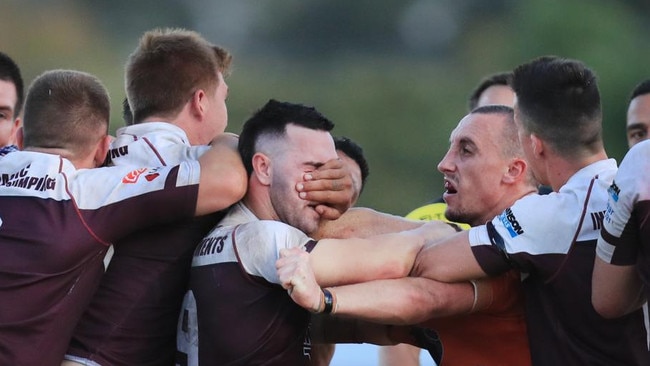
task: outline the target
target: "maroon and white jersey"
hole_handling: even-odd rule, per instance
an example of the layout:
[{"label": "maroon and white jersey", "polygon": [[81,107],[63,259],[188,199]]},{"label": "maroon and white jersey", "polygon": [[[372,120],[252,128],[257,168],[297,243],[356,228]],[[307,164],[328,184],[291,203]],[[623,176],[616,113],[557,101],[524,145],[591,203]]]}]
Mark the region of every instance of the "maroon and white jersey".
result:
[{"label": "maroon and white jersey", "polygon": [[[173,365],[175,356],[176,328],[183,296],[187,290],[192,254],[197,243],[210,231],[223,215],[218,213],[168,224],[145,228],[114,243],[114,253],[110,264],[90,304],[75,330],[68,352],[72,356],[90,360],[101,365],[121,365],[156,366]],[[197,160],[210,147],[189,145],[185,132],[177,126],[163,122],[149,122],[120,128],[109,152],[110,161],[116,166],[140,165],[144,166],[175,165],[185,161]]]},{"label": "maroon and white jersey", "polygon": [[278,221],[259,220],[241,203],[237,203],[231,210],[224,220],[197,246],[192,264],[190,290],[186,296],[179,322],[177,346],[179,352],[177,365],[310,365],[311,342],[308,330],[310,318],[309,312],[294,303],[279,283],[275,263],[282,248],[303,247],[307,250],[312,250],[316,242],[297,229]]},{"label": "maroon and white jersey", "polygon": [[597,241],[607,203],[607,190],[616,175],[616,162],[611,159],[598,161],[576,172],[558,192],[547,195],[532,195],[522,198],[486,225],[470,229],[469,235],[473,253],[484,271],[491,276],[515,268],[524,274],[523,286],[525,291],[526,313],[532,361],[536,365],[650,365],[650,359],[646,343],[646,332],[642,310],[617,319],[611,320],[602,319],[591,304],[591,281]]},{"label": "maroon and white jersey", "polygon": [[597,252],[600,258],[606,262],[616,265],[637,265],[638,271],[646,287],[646,297],[650,288],[650,141],[644,141],[633,146],[624,157],[613,183],[609,189],[609,200],[600,237],[598,241]]},{"label": "maroon and white jersey", "polygon": [[169,222],[193,216],[195,211],[200,171],[199,163],[185,163],[179,166],[166,168],[154,168],[116,167],[78,170],[67,160],[55,155],[33,152],[19,151],[0,158],[0,365],[60,365],[74,328],[97,286],[104,271],[103,258],[110,243],[144,226]]}]

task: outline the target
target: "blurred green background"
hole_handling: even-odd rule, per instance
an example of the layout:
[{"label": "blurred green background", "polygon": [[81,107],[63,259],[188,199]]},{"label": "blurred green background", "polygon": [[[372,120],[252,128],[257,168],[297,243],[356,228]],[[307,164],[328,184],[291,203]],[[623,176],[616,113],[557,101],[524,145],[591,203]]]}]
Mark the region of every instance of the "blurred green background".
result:
[{"label": "blurred green background", "polygon": [[100,77],[111,93],[113,103],[111,132],[121,126],[121,101],[123,97],[123,65],[143,31],[156,27],[182,27],[195,30],[234,53],[234,70],[229,79],[229,131],[238,132],[245,118],[271,98],[313,105],[336,123],[334,134],[347,136],[362,144],[371,166],[370,179],[359,204],[401,215],[442,193],[442,177],[435,167],[447,149],[449,133],[466,112],[468,94],[484,75],[510,69],[537,56],[549,54],[579,59],[594,69],[599,78],[604,108],[605,143],[610,155],[620,161],[626,150],[624,126],[629,93],[638,81],[650,77],[650,3],[646,0],[529,0],[420,0],[400,1],[378,0],[277,0],[273,1],[237,0],[228,1],[210,0],[3,0],[0,15],[0,48],[20,64],[27,84],[44,70],[59,68],[84,70]]}]

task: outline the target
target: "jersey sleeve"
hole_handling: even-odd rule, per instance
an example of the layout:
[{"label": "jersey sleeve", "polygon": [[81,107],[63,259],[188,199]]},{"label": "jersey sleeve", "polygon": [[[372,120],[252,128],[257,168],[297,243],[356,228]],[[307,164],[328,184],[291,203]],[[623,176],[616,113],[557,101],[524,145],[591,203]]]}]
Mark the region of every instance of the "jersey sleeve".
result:
[{"label": "jersey sleeve", "polygon": [[200,164],[195,161],[188,161],[176,166],[155,168],[114,167],[80,170],[69,178],[65,188],[73,198],[79,211],[80,216],[97,236],[109,242],[131,232],[148,226],[166,223],[194,216],[196,205],[200,175]]},{"label": "jersey sleeve", "polygon": [[597,255],[605,262],[616,265],[632,265],[636,264],[639,249],[640,239],[639,225],[643,218],[642,209],[639,203],[650,200],[650,142],[643,142],[632,147],[621,163],[614,181],[608,190],[608,202],[599,239],[597,245]]},{"label": "jersey sleeve", "polygon": [[314,240],[309,237],[301,231],[289,225],[278,221],[269,220],[253,221],[237,228],[236,236],[237,250],[239,254],[241,264],[248,273],[254,276],[260,276],[272,283],[280,284],[275,265],[278,258],[280,250],[285,248],[302,247],[307,250],[310,245]]},{"label": "jersey sleeve", "polygon": [[540,196],[535,194],[524,197],[517,201],[487,224],[470,229],[469,238],[472,251],[483,270],[489,275],[495,275],[503,273],[511,269],[516,269],[522,272],[530,272],[535,266],[535,261],[542,261],[545,255],[563,254],[567,252],[570,246],[570,239],[575,232],[568,232],[567,228],[577,227],[569,223],[578,220],[581,211],[574,209],[559,196],[554,194]]}]

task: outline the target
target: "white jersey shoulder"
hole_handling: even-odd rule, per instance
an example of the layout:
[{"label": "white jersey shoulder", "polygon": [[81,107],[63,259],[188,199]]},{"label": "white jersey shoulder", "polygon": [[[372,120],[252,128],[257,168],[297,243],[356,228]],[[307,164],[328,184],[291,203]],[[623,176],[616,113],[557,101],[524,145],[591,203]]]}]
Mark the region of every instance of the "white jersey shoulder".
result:
[{"label": "white jersey shoulder", "polygon": [[191,146],[185,131],[178,126],[165,122],[146,122],[128,126],[118,129],[116,138],[111,144],[109,155],[113,165],[133,164],[138,165],[176,165],[183,161],[190,160],[196,160],[210,148],[206,145]]},{"label": "white jersey shoulder", "polygon": [[[559,191],[544,195],[533,194],[520,199],[492,220],[492,224],[503,240],[506,252],[510,254],[523,253],[534,255],[558,253],[562,254],[567,253],[578,228],[580,227],[576,242],[596,240],[600,229],[607,199],[607,189],[613,180],[616,170],[616,163],[612,158],[594,163],[575,173]],[[490,244],[486,226],[479,226],[470,230],[470,242],[473,246]]]},{"label": "white jersey shoulder", "polygon": [[272,283],[279,283],[275,267],[275,263],[279,256],[279,251],[284,248],[302,247],[312,240],[303,232],[291,226],[281,222],[272,220],[259,220],[241,203],[234,205],[224,219],[204,238],[195,251],[192,266],[194,267],[227,262],[234,262],[239,260],[248,274],[261,277]]}]

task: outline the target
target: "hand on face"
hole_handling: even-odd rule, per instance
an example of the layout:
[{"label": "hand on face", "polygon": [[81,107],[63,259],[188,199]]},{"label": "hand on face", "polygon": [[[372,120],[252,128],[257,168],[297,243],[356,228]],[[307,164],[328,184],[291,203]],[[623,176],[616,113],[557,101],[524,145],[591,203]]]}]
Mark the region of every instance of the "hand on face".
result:
[{"label": "hand on face", "polygon": [[334,220],[340,217],[352,204],[354,193],[353,181],[348,167],[339,159],[332,159],[317,169],[304,175],[304,181],[297,184],[296,187],[300,197],[305,200],[319,202],[315,209],[324,219]]}]

